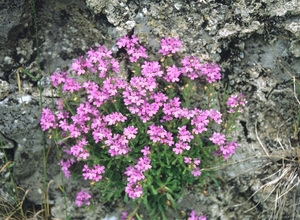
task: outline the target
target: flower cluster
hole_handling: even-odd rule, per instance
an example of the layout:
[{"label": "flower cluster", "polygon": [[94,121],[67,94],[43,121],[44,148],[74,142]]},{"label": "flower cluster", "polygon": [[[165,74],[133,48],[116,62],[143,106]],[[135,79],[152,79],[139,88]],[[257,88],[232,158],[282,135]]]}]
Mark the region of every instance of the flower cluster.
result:
[{"label": "flower cluster", "polygon": [[89,198],[90,200],[91,196],[89,192],[82,190],[81,191],[77,193],[76,198],[76,205],[79,207],[83,205],[90,205]]},{"label": "flower cluster", "polygon": [[197,57],[193,56],[187,56],[180,62],[183,66],[181,69],[182,74],[193,80],[200,77],[205,77],[208,83],[212,83],[217,81],[221,79],[220,67],[216,64],[209,63],[205,64],[200,63],[200,61]]},{"label": "flower cluster", "polygon": [[207,220],[206,216],[202,215],[198,216],[196,212],[196,211],[193,210],[190,214],[190,218],[189,216],[188,220]]},{"label": "flower cluster", "polygon": [[53,114],[49,108],[43,108],[42,111],[41,119],[40,124],[43,131],[48,130],[52,128],[55,129],[57,126],[54,114]]},{"label": "flower cluster", "polygon": [[198,158],[194,158],[192,162],[192,158],[188,157],[184,157],[184,163],[191,165],[192,169],[192,172],[191,172],[194,177],[199,176],[202,174],[199,167],[200,163],[200,160]]},{"label": "flower cluster", "polygon": [[[96,49],[90,49],[85,57],[80,57],[73,62],[70,73],[62,72],[54,72],[51,78],[52,85],[59,91],[62,97],[57,102],[57,111],[53,112],[48,108],[43,109],[40,123],[43,130],[55,131],[52,136],[63,146],[63,159],[59,163],[66,178],[70,177],[70,167],[77,162],[81,168],[83,180],[90,180],[102,190],[101,194],[106,198],[111,198],[110,186],[114,186],[113,198],[118,198],[124,190],[129,198],[146,202],[150,201],[168,203],[174,198],[178,198],[179,188],[189,183],[185,179],[198,178],[206,171],[200,169],[200,162],[203,167],[205,161],[213,161],[217,154],[226,159],[232,155],[237,146],[235,142],[226,142],[225,134],[215,133],[210,137],[207,132],[214,123],[221,124],[223,115],[217,110],[198,107],[191,107],[189,97],[198,94],[193,90],[188,90],[196,84],[193,80],[199,78],[213,88],[213,83],[222,78],[218,64],[206,63],[201,63],[197,57],[187,56],[179,62],[175,62],[171,55],[180,51],[182,44],[177,38],[162,38],[160,53],[165,57],[160,62],[145,60],[148,56],[144,47],[139,44],[138,38],[133,35],[120,38],[117,42],[119,49],[124,48],[134,69],[134,75],[127,80],[118,77],[119,63],[105,46],[100,46]],[[77,194],[76,201],[77,206],[90,204],[91,195],[85,191],[81,191]],[[236,97],[232,96],[226,103],[234,110],[245,105],[245,99],[240,96]],[[159,193],[163,195],[157,201],[155,196]],[[190,219],[199,219],[194,216]],[[209,145],[204,147],[204,143]]]},{"label": "flower cluster", "polygon": [[146,155],[150,154],[150,151],[148,146],[146,146],[141,152],[143,153],[143,157],[139,158],[137,163],[135,166],[131,166],[127,167],[125,172],[123,173],[127,176],[127,180],[128,182],[126,188],[125,186],[125,191],[128,195],[129,197],[133,199],[137,198],[141,196],[143,192],[141,185],[139,183],[140,181],[145,179],[144,172],[151,168],[150,162],[151,162],[149,157]]},{"label": "flower cluster", "polygon": [[237,95],[231,95],[228,99],[226,103],[226,104],[229,109],[229,113],[239,112],[243,112],[243,108],[246,104],[246,100],[245,95],[241,94]]},{"label": "flower cluster", "polygon": [[161,54],[165,56],[171,54],[176,54],[174,53],[179,52],[182,47],[182,43],[179,39],[175,38],[163,38],[161,41],[161,49],[159,51]]},{"label": "flower cluster", "polygon": [[[127,211],[123,211],[121,214],[121,220],[128,220],[128,212]],[[131,220],[134,220],[134,218],[131,218]]]},{"label": "flower cluster", "polygon": [[154,143],[158,142],[162,144],[169,144],[167,145],[172,146],[174,144],[173,137],[171,132],[167,132],[163,127],[164,126],[156,126],[153,124],[148,127],[149,130],[147,132],[151,141]]},{"label": "flower cluster", "polygon": [[131,62],[135,62],[140,58],[148,58],[148,56],[146,52],[146,50],[143,46],[139,45],[138,41],[139,41],[137,37],[134,34],[133,36],[132,34],[131,39],[127,36],[125,36],[121,38],[117,41],[117,44],[118,48],[125,48],[129,57],[129,59]]},{"label": "flower cluster", "polygon": [[224,134],[214,132],[212,136],[208,139],[210,140],[215,144],[219,146],[219,150],[214,153],[219,154],[221,154],[226,161],[235,151],[235,150],[238,146],[239,145],[235,142],[230,142],[226,143],[226,138]]},{"label": "flower cluster", "polygon": [[96,181],[96,182],[100,180],[101,179],[102,179],[101,173],[102,175],[105,171],[105,167],[103,166],[98,165],[94,165],[93,169],[90,169],[87,164],[85,164],[83,169],[82,170],[83,176],[85,180],[89,179],[90,180]]},{"label": "flower cluster", "polygon": [[71,174],[69,170],[69,169],[75,162],[76,161],[72,158],[70,158],[65,160],[63,159],[57,164],[61,166],[62,171],[64,175],[67,179],[70,178]]}]

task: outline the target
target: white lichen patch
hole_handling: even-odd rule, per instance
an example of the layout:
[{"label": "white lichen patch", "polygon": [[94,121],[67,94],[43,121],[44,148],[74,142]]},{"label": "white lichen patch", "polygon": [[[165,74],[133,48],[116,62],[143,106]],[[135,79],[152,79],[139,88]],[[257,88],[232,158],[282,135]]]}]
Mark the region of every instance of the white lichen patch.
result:
[{"label": "white lichen patch", "polygon": [[22,95],[19,99],[18,97],[19,104],[26,103],[27,103],[31,102],[32,98],[30,95]]}]

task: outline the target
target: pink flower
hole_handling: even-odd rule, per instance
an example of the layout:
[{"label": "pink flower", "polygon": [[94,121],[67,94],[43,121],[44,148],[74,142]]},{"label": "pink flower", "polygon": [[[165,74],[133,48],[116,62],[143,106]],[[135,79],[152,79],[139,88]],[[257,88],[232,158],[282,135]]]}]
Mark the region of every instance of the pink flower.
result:
[{"label": "pink flower", "polygon": [[136,136],[138,129],[133,126],[129,126],[125,128],[124,129],[123,133],[125,137],[129,140],[130,139],[134,139]]},{"label": "pink flower", "polygon": [[125,48],[130,48],[131,46],[135,46],[133,45],[135,44],[131,45],[131,41],[128,36],[124,36],[124,37],[118,39],[117,43],[116,43],[118,47],[118,48],[127,47]]},{"label": "pink flower", "polygon": [[[128,212],[127,211],[123,211],[121,214],[121,220],[128,220],[128,216],[127,218],[128,215]],[[131,218],[131,220],[134,220],[134,218]]]},{"label": "pink flower", "polygon": [[75,161],[73,160],[75,159],[67,159],[65,160],[63,159],[57,164],[60,165],[65,177],[68,179],[69,177],[70,179],[71,174],[69,170],[69,169]]},{"label": "pink flower", "polygon": [[111,156],[125,155],[131,150],[128,146],[128,141],[124,135],[121,136],[120,134],[113,134],[113,136],[107,136],[107,140],[104,141],[104,142],[109,148],[109,150],[108,151]]},{"label": "pink flower", "polygon": [[91,198],[91,194],[90,196],[89,192],[82,190],[81,191],[77,193],[76,198],[76,205],[79,207],[83,205],[90,205],[89,199]]},{"label": "pink flower", "polygon": [[221,79],[220,67],[216,64],[204,64],[202,68],[201,69],[201,75],[202,75],[206,76],[206,80],[210,83],[212,83],[216,81]]},{"label": "pink flower", "polygon": [[150,165],[150,161],[151,162],[149,157],[145,156],[143,157],[142,157],[138,159],[138,163],[134,166],[137,170],[143,172],[153,167]]},{"label": "pink flower", "polygon": [[154,142],[154,143],[159,142],[162,144],[169,144],[167,145],[172,146],[174,143],[172,133],[166,131],[163,127],[164,126],[156,126],[153,124],[148,127],[148,131],[147,132],[149,135],[150,140]]},{"label": "pink flower", "polygon": [[126,50],[129,57],[130,62],[138,62],[136,61],[140,58],[148,58],[148,55],[146,54],[146,50],[144,47],[140,46],[138,42],[138,38],[134,35],[133,36],[132,34],[131,39],[127,36],[125,36],[119,39],[116,44],[117,44],[119,48],[125,47]]},{"label": "pink flower", "polygon": [[224,144],[226,139],[225,135],[223,134],[214,132],[212,136],[212,137],[209,138],[209,140],[211,140],[214,144],[219,145],[219,146]]},{"label": "pink flower", "polygon": [[127,117],[122,115],[122,114],[118,112],[113,112],[115,113],[112,113],[108,115],[104,116],[103,120],[109,125],[113,125],[117,123],[118,122],[123,122],[127,120]]},{"label": "pink flower", "polygon": [[93,166],[93,169],[90,169],[87,164],[85,164],[83,169],[82,171],[84,179],[87,180],[87,179],[92,180],[97,182],[98,181],[101,179],[102,179],[102,175],[105,171],[105,167],[104,166],[96,165]]},{"label": "pink flower", "polygon": [[56,128],[57,126],[57,125],[54,114],[53,114],[49,108],[43,108],[42,111],[41,119],[40,120],[40,124],[41,126],[43,131],[53,128]]},{"label": "pink flower", "polygon": [[184,157],[184,163],[190,164],[191,162],[192,164],[192,161],[190,157]]},{"label": "pink flower", "polygon": [[55,87],[59,86],[60,85],[66,81],[67,77],[67,73],[65,72],[54,72],[50,77],[52,85]]},{"label": "pink flower", "polygon": [[82,63],[83,63],[83,58],[82,56],[78,58],[79,59],[74,60],[73,64],[72,62],[71,70],[75,70],[77,75],[81,75],[85,73],[84,66]]},{"label": "pink flower", "polygon": [[194,137],[186,128],[186,126],[181,126],[183,127],[178,127],[178,136],[179,140],[183,141],[184,142],[190,142]]},{"label": "pink flower", "polygon": [[183,142],[179,142],[175,144],[175,148],[173,148],[173,150],[175,153],[176,154],[180,154],[184,151],[182,150],[188,150],[190,149],[190,145],[189,147],[188,143]]},{"label": "pink flower", "polygon": [[207,220],[206,216],[203,215],[197,216],[197,214],[195,210],[193,210],[190,214],[190,218],[189,216],[188,220]]},{"label": "pink flower", "polygon": [[163,38],[161,41],[161,49],[158,51],[165,56],[169,54],[173,54],[177,52],[179,52],[182,47],[182,43],[179,39],[175,38]]},{"label": "pink flower", "polygon": [[70,133],[70,137],[75,138],[79,137],[81,134],[81,133],[80,129],[73,124],[70,124],[68,127],[68,129]]},{"label": "pink flower", "polygon": [[63,85],[62,89],[63,93],[65,93],[69,91],[71,93],[73,93],[75,91],[79,91],[81,87],[78,82],[77,82],[72,78],[67,78],[64,85]]},{"label": "pink flower", "polygon": [[209,117],[217,123],[220,124],[222,121],[221,116],[222,118],[222,114],[218,111],[211,109],[207,111],[209,112],[208,113]]},{"label": "pink flower", "polygon": [[195,167],[197,168],[193,168],[195,169],[191,172],[194,177],[200,176],[202,174],[199,168],[200,167]]},{"label": "pink flower", "polygon": [[237,111],[240,112],[244,111],[243,110],[242,106],[243,107],[245,106],[247,102],[245,96],[242,94],[238,94],[240,95],[231,95],[228,99],[226,103],[227,107],[229,107],[229,111],[227,112],[232,113],[233,113]]},{"label": "pink flower", "polygon": [[200,160],[198,158],[194,158],[194,160],[193,160],[195,165],[197,166],[200,165]]},{"label": "pink flower", "polygon": [[202,76],[200,72],[200,71],[203,66],[203,64],[201,64],[199,59],[197,57],[193,56],[186,56],[181,62],[181,63],[183,66],[181,69],[181,71],[183,75],[188,77],[192,80],[193,80],[200,77],[198,76]]},{"label": "pink flower", "polygon": [[174,64],[172,67],[168,67],[167,70],[166,76],[164,76],[164,79],[168,82],[177,82],[179,81],[179,77],[181,73],[180,69],[178,69]]},{"label": "pink flower", "polygon": [[151,62],[144,61],[144,64],[141,66],[142,68],[141,72],[143,76],[148,77],[152,77],[152,78],[157,76],[160,77],[163,75],[163,70],[162,72],[160,64],[157,61]]},{"label": "pink flower", "polygon": [[239,145],[235,142],[230,142],[225,145],[223,146],[220,146],[219,151],[222,155],[225,160],[227,160],[235,151],[235,150],[238,146]]},{"label": "pink flower", "polygon": [[175,153],[176,154],[182,154],[183,152],[183,151],[180,147],[176,146],[176,147],[172,149]]},{"label": "pink flower", "polygon": [[196,134],[199,134],[207,130],[208,123],[209,123],[207,111],[203,111],[200,110],[196,111],[194,117],[191,121],[191,124],[194,125],[192,132]]},{"label": "pink flower", "polygon": [[144,156],[148,155],[152,152],[150,152],[150,147],[149,146],[145,146],[141,151],[142,152]]}]

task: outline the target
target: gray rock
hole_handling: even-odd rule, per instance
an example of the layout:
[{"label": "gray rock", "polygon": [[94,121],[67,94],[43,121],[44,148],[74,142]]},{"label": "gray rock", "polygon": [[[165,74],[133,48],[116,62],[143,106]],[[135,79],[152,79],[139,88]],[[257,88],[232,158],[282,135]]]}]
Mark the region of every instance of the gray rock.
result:
[{"label": "gray rock", "polygon": [[237,34],[237,33],[241,31],[241,27],[239,25],[231,24],[226,23],[224,27],[225,28],[223,28],[218,31],[218,36],[219,34],[220,38],[230,38]]},{"label": "gray rock", "polygon": [[41,162],[43,159],[42,133],[39,128],[40,110],[38,102],[33,102],[23,105],[12,96],[9,96],[0,106],[0,121],[5,121],[6,123],[0,125],[0,131],[8,140],[13,141],[14,149],[14,170],[13,175],[18,186],[26,190],[30,189],[28,196],[28,200],[37,204],[42,204],[43,200],[43,187],[43,165]]},{"label": "gray rock", "polygon": [[106,0],[86,0],[86,4],[88,8],[92,10],[94,14],[98,14],[101,13],[103,8],[107,5],[108,1]]},{"label": "gray rock", "polygon": [[30,10],[30,6],[28,2],[29,1],[21,0],[19,1],[2,1],[0,9],[1,18],[0,21],[0,48],[7,47],[7,43],[10,42],[16,41],[18,37],[18,34],[27,26],[29,21],[31,17]]},{"label": "gray rock", "polygon": [[291,44],[290,48],[289,49],[292,54],[296,57],[298,57],[296,58],[300,57],[300,41],[298,40],[294,40],[296,41],[292,41]]},{"label": "gray rock", "polygon": [[300,25],[299,21],[294,21],[290,22],[285,25],[285,29],[291,32],[292,32],[295,37],[300,37]]},{"label": "gray rock", "polygon": [[9,85],[6,81],[0,80],[0,100],[2,100],[6,97],[8,96],[9,92]]}]

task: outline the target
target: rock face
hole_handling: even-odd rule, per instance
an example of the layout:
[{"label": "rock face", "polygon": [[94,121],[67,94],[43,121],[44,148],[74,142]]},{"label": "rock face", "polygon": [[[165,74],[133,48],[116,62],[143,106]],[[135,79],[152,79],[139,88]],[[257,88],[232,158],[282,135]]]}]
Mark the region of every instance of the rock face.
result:
[{"label": "rock face", "polygon": [[25,0],[21,0],[19,1],[2,1],[0,9],[1,16],[0,23],[0,48],[7,48],[7,43],[11,43],[15,42],[18,38],[18,36],[27,25],[28,27],[30,20],[31,16],[30,5],[27,4]]},{"label": "rock face", "polygon": [[[43,147],[43,135],[39,126],[40,111],[38,86],[41,82],[43,89],[43,106],[51,106],[51,93],[49,87],[49,75],[58,68],[69,70],[71,60],[81,55],[91,47],[102,44],[117,53],[115,42],[119,37],[129,33],[134,33],[146,47],[150,49],[152,58],[158,56],[156,52],[159,46],[159,39],[166,36],[179,37],[185,46],[184,54],[196,55],[205,61],[217,61],[222,67],[223,78],[221,82],[229,93],[240,92],[244,93],[248,100],[248,105],[240,120],[236,135],[240,142],[240,148],[227,167],[221,171],[224,180],[232,181],[218,189],[212,186],[208,188],[208,198],[201,193],[190,193],[191,200],[186,198],[179,202],[185,210],[190,211],[191,204],[187,201],[193,201],[197,210],[207,215],[209,219],[254,219],[258,216],[269,218],[272,214],[274,195],[248,213],[244,213],[267,195],[260,191],[256,196],[250,196],[265,184],[263,178],[276,171],[280,165],[274,163],[265,173],[260,170],[246,171],[267,164],[264,157],[258,157],[265,154],[258,138],[264,143],[269,153],[275,154],[282,148],[294,151],[298,138],[294,125],[298,123],[297,118],[299,106],[294,97],[292,76],[300,77],[300,4],[298,0],[284,1],[223,1],[205,0],[193,1],[173,0],[157,1],[143,0],[137,1],[117,0],[99,1],[87,0],[61,1],[57,0],[35,1],[35,9],[38,25],[38,49],[36,45],[35,30],[30,1],[18,1],[1,1],[0,8],[0,136],[6,149],[10,149],[14,161],[13,174],[17,184],[24,189],[30,189],[27,199],[34,204],[43,204],[43,187],[44,175],[49,183],[52,179],[59,185],[63,185],[59,172],[57,151],[46,135]],[[74,217],[90,219],[98,219],[110,210],[102,205],[92,214],[76,208],[74,204],[74,192],[83,187],[89,187],[75,180],[65,182],[67,195],[68,211]],[[52,213],[55,217],[65,219],[62,194],[54,182],[49,189],[49,199],[52,205]],[[38,63],[41,68],[42,81],[39,83],[22,73],[18,81],[17,68],[22,67],[34,75],[38,75]],[[292,216],[299,216],[298,204],[292,214],[284,209],[282,219],[292,219]],[[47,171],[44,173],[42,160],[47,153]],[[287,204],[294,204],[288,193]],[[233,178],[244,171],[244,175]],[[0,195],[4,196],[5,192],[0,190]],[[20,81],[21,91],[17,88]],[[250,161],[245,158],[256,158]],[[238,164],[232,167],[231,163]],[[298,192],[293,191],[297,197]]]}]

